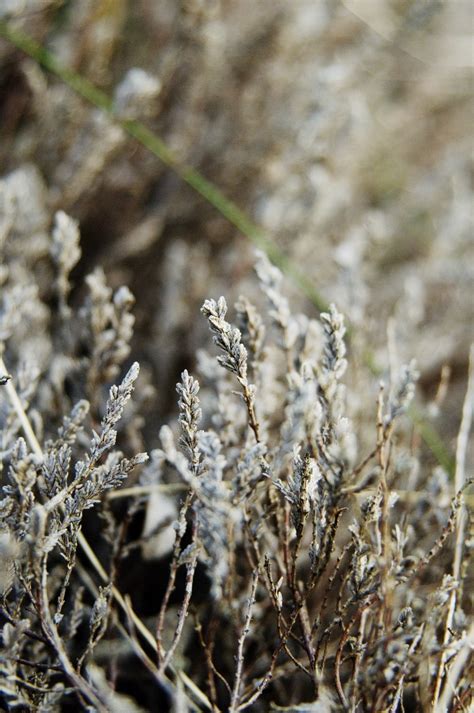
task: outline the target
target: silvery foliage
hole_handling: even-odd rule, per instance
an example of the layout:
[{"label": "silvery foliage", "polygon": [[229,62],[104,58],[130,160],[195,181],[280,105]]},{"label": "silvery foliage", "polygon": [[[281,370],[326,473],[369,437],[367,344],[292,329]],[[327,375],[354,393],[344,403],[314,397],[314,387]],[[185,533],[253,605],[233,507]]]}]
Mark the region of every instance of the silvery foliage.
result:
[{"label": "silvery foliage", "polygon": [[[337,709],[335,701],[368,707],[374,699],[394,711],[405,689],[422,700],[421,682],[433,690],[440,665],[426,669],[425,661],[462,660],[469,640],[462,596],[469,548],[465,547],[459,579],[442,571],[463,500],[460,492],[453,498],[448,474],[438,467],[433,472],[401,430],[391,439],[413,399],[417,372],[414,362],[393,372],[389,389],[374,400],[374,450],[368,455],[359,438],[357,400],[352,388],[343,315],[332,305],[317,318],[293,314],[283,292],[282,274],[260,253],[256,268],[268,315],[242,295],[235,304],[235,325],[225,298],[205,300],[203,307],[218,355],[199,354],[199,380],[185,369],[177,386],[179,415],[176,426],[162,425],[148,463],[142,448],[141,421],[130,398],[139,378],[137,362],[126,368],[133,328],[133,297],[126,286],[112,291],[101,268],[86,277],[86,301],[78,310],[72,303],[70,277],[80,257],[79,226],[63,212],[56,213],[51,233],[40,210],[35,221],[22,213],[22,197],[28,190],[41,205],[41,182],[33,170],[23,170],[0,185],[2,205],[0,325],[1,353],[9,369],[0,374],[3,490],[0,505],[0,595],[3,620],[0,687],[9,706],[56,712],[68,695],[86,708],[134,709],[135,703],[114,692],[101,658],[111,641],[118,649],[124,626],[114,611],[120,601],[127,620],[125,666],[136,653],[176,701],[193,697],[174,676],[178,665],[205,692],[211,671],[236,681],[228,699],[262,712],[279,694],[272,680],[304,671],[317,686],[295,684],[294,705],[313,698],[307,709]],[[136,615],[108,576],[116,577],[122,557],[133,550],[146,580],[150,558],[169,556],[171,567],[159,566],[167,588],[156,628],[158,670],[135,633]],[[96,544],[104,564],[84,557],[84,514],[94,508],[101,513]],[[126,517],[120,518],[111,503],[136,468],[137,478],[125,500]],[[213,656],[215,626],[229,628],[222,646],[223,674]],[[145,507],[145,525],[138,539],[128,539],[127,523]],[[191,629],[200,631],[207,669],[195,665]],[[209,591],[201,605],[195,573],[198,562],[206,575]],[[47,284],[32,284],[31,276],[39,259],[49,269]],[[441,636],[438,624],[455,601],[448,636]],[[245,661],[247,642],[260,666],[255,676]],[[38,237],[26,251],[18,246],[28,232]],[[224,686],[218,709],[229,707]],[[422,573],[428,572],[434,586],[424,587]],[[177,574],[182,569],[185,580],[183,597]],[[424,492],[412,502],[404,498],[417,490]],[[151,538],[163,535],[153,551]],[[176,487],[181,495],[162,492]]]},{"label": "silvery foliage", "polygon": [[[128,355],[133,325],[131,293],[126,286],[112,293],[100,271],[88,279],[92,296],[79,314],[70,304],[70,275],[81,255],[78,224],[62,211],[56,213],[49,238],[47,215],[43,209],[44,187],[36,171],[29,168],[20,169],[0,182],[0,248],[1,254],[0,353],[11,373],[2,374],[0,407],[2,492],[0,500],[0,585],[3,626],[0,660],[2,692],[10,707],[20,705],[29,709],[56,710],[72,682],[55,671],[70,670],[66,662],[83,620],[84,589],[78,577],[78,546],[81,541],[84,512],[100,504],[106,492],[119,487],[132,471],[147,460],[146,452],[126,457],[116,445],[119,425],[139,374],[139,364],[133,363],[118,384],[110,386],[110,380],[119,374]],[[87,662],[106,630],[110,601],[110,587],[99,592],[91,611],[88,637],[80,662]],[[34,281],[39,260],[49,271],[46,282]],[[31,660],[34,666],[25,668],[18,660]],[[73,386],[68,397],[65,387],[67,379]]]}]

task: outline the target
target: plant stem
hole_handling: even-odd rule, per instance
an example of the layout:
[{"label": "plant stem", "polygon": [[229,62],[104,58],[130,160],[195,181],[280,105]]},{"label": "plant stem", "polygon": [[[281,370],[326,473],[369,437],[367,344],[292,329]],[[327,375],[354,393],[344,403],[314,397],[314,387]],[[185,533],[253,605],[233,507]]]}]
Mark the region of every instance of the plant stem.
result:
[{"label": "plant stem", "polygon": [[[460,492],[465,484],[465,462],[474,406],[474,345],[472,345],[470,352],[468,385],[463,406],[462,418],[457,441],[456,456],[455,485],[455,491]],[[457,594],[457,587],[453,587],[450,596],[444,630],[443,643],[432,701],[432,710],[436,712],[440,711],[438,704],[448,652],[448,646],[451,639],[451,631],[456,608]],[[464,534],[467,516],[464,504],[462,502],[456,513],[456,535],[453,568],[453,577],[458,583],[460,578],[464,540]]]}]

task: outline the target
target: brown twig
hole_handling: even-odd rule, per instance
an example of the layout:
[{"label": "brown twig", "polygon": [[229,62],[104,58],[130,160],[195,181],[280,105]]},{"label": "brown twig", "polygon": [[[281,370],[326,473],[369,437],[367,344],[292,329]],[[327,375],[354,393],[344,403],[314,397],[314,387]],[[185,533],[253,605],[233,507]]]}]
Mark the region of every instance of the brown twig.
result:
[{"label": "brown twig", "polygon": [[189,491],[180,511],[177,526],[175,541],[173,548],[173,554],[167,586],[159,612],[155,636],[156,648],[161,667],[165,658],[165,654],[162,643],[162,638],[166,613],[170,597],[174,589],[178,567],[178,563],[181,550],[181,544],[186,528],[186,516],[194,496],[193,492]]},{"label": "brown twig", "polygon": [[238,642],[237,655],[237,664],[231,698],[229,709],[229,713],[235,713],[238,709],[240,698],[240,691],[242,680],[244,657],[244,647],[246,639],[250,631],[250,626],[252,615],[252,611],[255,601],[257,587],[259,576],[259,570],[255,569],[252,574],[252,579],[249,597],[247,607],[244,625]]},{"label": "brown twig", "polygon": [[100,713],[107,713],[108,709],[88,682],[78,673],[70,660],[56,626],[53,621],[49,607],[49,602],[47,588],[47,555],[44,554],[39,573],[40,579],[38,589],[38,601],[41,625],[44,633],[51,643],[55,650],[64,672],[78,693],[91,703]]},{"label": "brown twig", "polygon": [[347,625],[343,627],[343,632],[338,645],[335,658],[335,680],[337,692],[342,705],[345,711],[349,711],[349,705],[344,692],[341,681],[341,674],[340,672],[342,660],[342,655],[344,647],[349,637],[350,631],[357,621],[362,615],[366,609],[370,607],[377,598],[376,594],[369,597],[355,613]]},{"label": "brown twig", "polygon": [[[31,449],[36,456],[42,461],[44,460],[43,452],[29,421],[14,387],[10,380],[5,385],[7,394],[19,420]],[[152,634],[130,606],[117,588],[113,584],[112,593],[115,600],[122,610],[133,623],[137,630],[152,648],[156,649],[156,641]],[[82,532],[78,532],[78,541],[80,546],[93,568],[99,576],[104,584],[109,584],[108,575],[95,554]],[[180,672],[179,676],[188,690],[192,692],[206,708],[211,709],[211,704],[203,692],[188,678],[184,672]],[[97,594],[97,589],[88,575],[85,580],[93,593]],[[136,650],[146,657],[145,653],[137,640],[134,643]],[[0,372],[8,373],[3,360],[0,356]],[[123,627],[119,627],[123,635],[127,635]]]},{"label": "brown twig", "polygon": [[185,621],[188,611],[191,598],[195,571],[197,564],[197,553],[186,566],[187,574],[186,572],[185,591],[184,598],[178,614],[178,621],[171,645],[165,655],[159,669],[160,673],[165,671],[171,660],[180,641]]},{"label": "brown twig", "polygon": [[[465,464],[469,434],[471,426],[474,403],[474,345],[472,345],[470,352],[468,385],[464,402],[461,423],[457,441],[455,477],[455,490],[461,493],[466,481],[465,470]],[[436,712],[440,711],[438,705],[447,657],[447,648],[451,638],[452,625],[456,608],[457,596],[456,588],[452,588],[450,595],[447,614],[444,627],[443,646],[440,657],[432,700],[432,710]],[[465,508],[461,502],[456,514],[455,526],[456,534],[453,568],[453,578],[458,582],[460,577],[466,518]]]}]

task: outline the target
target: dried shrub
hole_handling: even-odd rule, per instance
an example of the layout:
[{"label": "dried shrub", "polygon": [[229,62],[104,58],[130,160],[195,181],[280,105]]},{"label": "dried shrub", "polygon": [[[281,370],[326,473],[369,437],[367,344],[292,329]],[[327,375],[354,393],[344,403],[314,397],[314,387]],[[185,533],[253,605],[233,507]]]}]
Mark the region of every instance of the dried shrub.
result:
[{"label": "dried shrub", "polygon": [[[470,377],[458,441],[455,480],[427,463],[406,413],[414,396],[417,373],[414,363],[394,369],[374,400],[372,442],[367,452],[357,422],[357,381],[345,386],[348,363],[344,318],[334,305],[317,320],[293,313],[282,290],[282,274],[261,254],[255,268],[267,307],[263,313],[244,296],[237,301],[234,326],[224,297],[206,300],[202,308],[218,351],[217,359],[203,352],[198,357],[199,381],[185,370],[178,385],[178,424],[161,426],[158,443],[143,439],[144,418],[140,414],[149,387],[138,379],[138,364],[129,365],[133,298],[126,286],[113,292],[99,268],[88,276],[83,305],[71,302],[70,273],[80,257],[79,228],[65,213],[57,213],[50,239],[44,218],[36,227],[40,237],[25,250],[21,236],[32,231],[25,204],[14,200],[19,191],[4,181],[0,187],[3,201],[0,327],[2,358],[0,366],[3,490],[0,506],[1,608],[2,623],[1,688],[7,709],[40,710],[246,710],[333,711],[467,710],[471,694],[468,669],[474,633],[468,605],[471,517],[466,507],[465,457],[472,410],[474,379]],[[139,600],[144,594],[155,601],[149,616]],[[32,179],[27,172],[18,176],[18,183]],[[134,561],[135,569],[127,579],[127,565]]]}]

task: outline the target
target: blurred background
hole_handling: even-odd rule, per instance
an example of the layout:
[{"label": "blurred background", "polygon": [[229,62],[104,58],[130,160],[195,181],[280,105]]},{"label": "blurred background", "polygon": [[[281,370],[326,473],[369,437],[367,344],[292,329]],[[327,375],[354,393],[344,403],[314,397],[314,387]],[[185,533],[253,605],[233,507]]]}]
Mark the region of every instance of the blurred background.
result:
[{"label": "blurred background", "polygon": [[[449,449],[453,449],[465,387],[469,344],[473,336],[474,251],[472,226],[473,8],[469,0],[149,0],[0,0],[1,19],[29,34],[55,54],[61,64],[83,75],[113,98],[117,116],[142,121],[162,139],[180,161],[194,167],[246,212],[311,282],[326,302],[334,301],[351,322],[352,379],[369,384],[387,365],[387,330],[400,363],[416,357],[420,371],[420,395],[427,403],[435,397],[443,364],[451,367],[450,387],[441,413],[432,410],[433,423]],[[112,287],[127,284],[136,297],[136,331],[132,353],[143,363],[157,389],[151,424],[154,430],[176,409],[174,386],[183,367],[193,367],[196,349],[210,342],[199,308],[205,298],[226,294],[230,305],[241,292],[260,302],[252,271],[254,246],[221,215],[150,152],[54,76],[4,39],[0,40],[0,173],[32,211],[24,236],[46,250],[55,210],[64,210],[81,223],[83,259],[73,275],[79,300],[83,276],[101,264]],[[295,308],[315,317],[318,311],[291,279],[287,286]],[[368,387],[367,401],[356,406],[373,421],[374,391]]]}]

